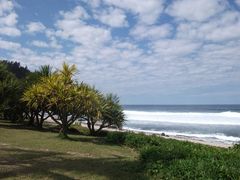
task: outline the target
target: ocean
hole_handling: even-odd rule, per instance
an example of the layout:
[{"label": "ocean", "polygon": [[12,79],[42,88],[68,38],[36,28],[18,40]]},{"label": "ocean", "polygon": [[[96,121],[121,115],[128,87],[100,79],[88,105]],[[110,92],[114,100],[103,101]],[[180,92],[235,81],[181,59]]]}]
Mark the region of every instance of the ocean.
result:
[{"label": "ocean", "polygon": [[123,128],[129,130],[159,134],[163,133],[167,135],[176,136],[182,136],[189,137],[201,140],[206,140],[217,141],[231,144],[235,143],[240,142],[240,105],[124,105],[124,112],[126,116],[126,122]]}]

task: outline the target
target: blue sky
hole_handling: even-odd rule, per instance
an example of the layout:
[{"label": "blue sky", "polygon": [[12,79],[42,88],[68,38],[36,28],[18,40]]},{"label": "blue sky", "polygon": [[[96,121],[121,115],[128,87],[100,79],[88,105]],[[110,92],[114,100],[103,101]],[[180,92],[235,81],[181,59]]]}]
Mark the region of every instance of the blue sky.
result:
[{"label": "blue sky", "polygon": [[87,82],[105,92],[117,93],[120,97],[122,104],[240,104],[240,0],[148,0],[144,1],[132,0],[52,0],[45,1],[33,0],[18,0],[12,1],[0,0],[0,58],[18,61],[33,70],[44,64],[49,64],[56,68],[60,67],[63,61],[76,64],[79,71],[75,79]]}]

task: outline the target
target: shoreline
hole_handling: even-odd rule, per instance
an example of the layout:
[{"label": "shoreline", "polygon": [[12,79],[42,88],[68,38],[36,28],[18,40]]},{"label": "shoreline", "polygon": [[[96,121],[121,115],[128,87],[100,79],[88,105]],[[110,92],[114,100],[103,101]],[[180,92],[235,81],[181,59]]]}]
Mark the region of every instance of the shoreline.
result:
[{"label": "shoreline", "polygon": [[[135,130],[121,129],[109,128],[105,128],[102,130],[109,131],[127,132],[139,133],[143,133],[147,135],[154,135],[168,139],[173,139],[181,141],[186,141],[190,142],[195,143],[212,146],[215,147],[228,148],[233,147],[234,144],[233,143],[231,144],[226,142],[213,140],[214,139],[203,139],[195,137],[186,136],[182,135],[169,135],[166,133],[165,132],[163,136],[161,132],[157,133],[149,132],[147,132]],[[85,123],[81,122],[80,125],[84,127],[88,127],[87,126]]]}]

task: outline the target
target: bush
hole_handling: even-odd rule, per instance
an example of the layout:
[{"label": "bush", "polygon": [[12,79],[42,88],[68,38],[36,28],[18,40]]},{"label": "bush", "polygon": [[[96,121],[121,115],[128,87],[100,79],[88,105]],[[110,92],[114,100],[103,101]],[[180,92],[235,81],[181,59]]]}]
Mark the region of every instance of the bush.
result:
[{"label": "bush", "polygon": [[157,146],[148,146],[140,150],[140,160],[144,163],[152,162],[161,161],[164,163],[169,163],[174,160],[178,159],[182,159],[186,158],[189,154],[189,153],[186,149],[179,147],[171,146],[173,147]]},{"label": "bush", "polygon": [[233,149],[235,150],[239,150],[240,152],[240,143],[236,143],[238,144],[234,144]]},{"label": "bush", "polygon": [[106,137],[106,141],[110,143],[119,144],[121,145],[124,144],[126,136],[126,133],[122,132],[108,132]]},{"label": "bush", "polygon": [[84,135],[89,135],[89,131],[88,128],[84,127],[80,124],[74,124],[70,126],[70,128],[75,129],[77,130],[79,134]]},{"label": "bush", "polygon": [[137,134],[135,133],[129,133],[126,135],[125,144],[126,145],[133,148],[140,149],[143,147],[150,145],[155,146],[157,146],[161,144],[160,140],[161,138],[154,135],[150,136],[148,136],[142,133]]}]

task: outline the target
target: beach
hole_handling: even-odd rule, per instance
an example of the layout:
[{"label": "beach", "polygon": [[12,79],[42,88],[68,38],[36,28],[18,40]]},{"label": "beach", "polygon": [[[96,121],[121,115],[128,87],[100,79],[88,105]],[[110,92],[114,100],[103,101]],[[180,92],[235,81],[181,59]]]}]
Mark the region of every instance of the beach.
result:
[{"label": "beach", "polygon": [[[189,142],[202,144],[216,147],[227,148],[232,147],[234,144],[229,143],[225,142],[217,141],[213,139],[206,139],[206,140],[198,138],[185,136],[175,135],[171,135],[160,133],[147,132],[135,130],[123,129],[110,128],[106,128],[103,130],[110,131],[126,132],[139,133],[143,133],[147,135],[155,135],[164,138],[169,139],[173,139],[181,141],[187,141]],[[87,124],[82,122],[78,124],[82,126],[87,128]],[[98,128],[98,126],[95,127]]]}]

